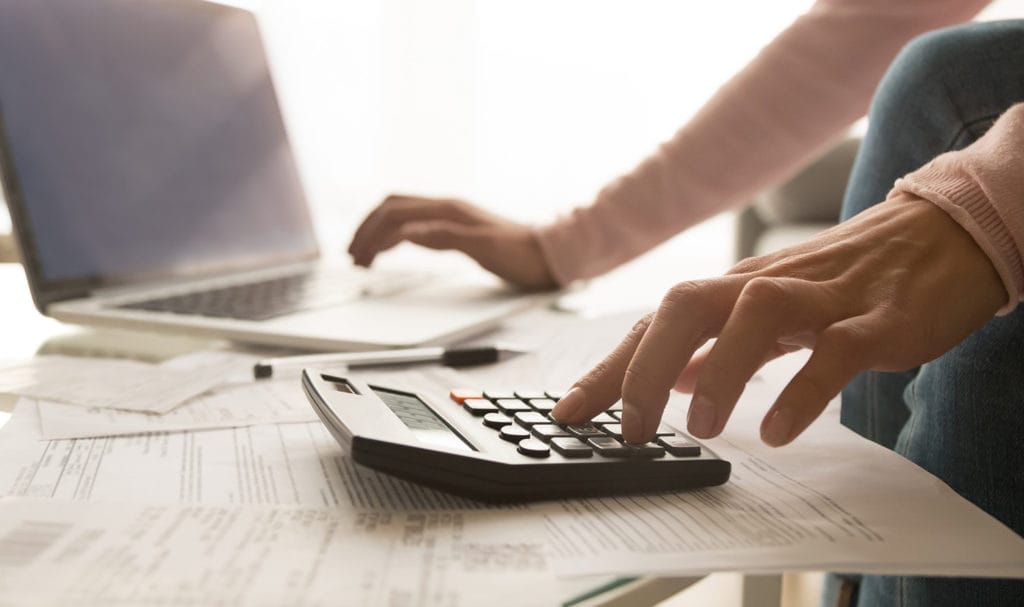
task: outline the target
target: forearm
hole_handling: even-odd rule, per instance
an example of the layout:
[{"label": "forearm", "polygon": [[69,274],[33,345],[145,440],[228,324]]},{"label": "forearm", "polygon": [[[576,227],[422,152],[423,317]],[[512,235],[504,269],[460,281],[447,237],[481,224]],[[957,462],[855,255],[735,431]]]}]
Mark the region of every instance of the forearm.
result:
[{"label": "forearm", "polygon": [[606,187],[591,205],[579,208],[536,234],[556,280],[563,284],[602,273],[642,253],[685,228],[747,199],[750,195],[794,172],[863,113],[883,72],[903,44],[921,32],[968,19],[987,2],[936,0],[892,1],[820,1],[762,51],[745,69],[723,86],[690,122],[636,169]]}]

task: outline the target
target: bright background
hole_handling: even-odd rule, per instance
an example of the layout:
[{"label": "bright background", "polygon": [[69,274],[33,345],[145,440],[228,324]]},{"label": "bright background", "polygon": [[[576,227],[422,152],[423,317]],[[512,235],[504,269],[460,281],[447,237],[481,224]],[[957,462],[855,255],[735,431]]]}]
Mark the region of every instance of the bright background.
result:
[{"label": "bright background", "polygon": [[[518,0],[514,2],[474,0],[229,0],[254,10],[261,20],[278,89],[325,253],[341,254],[359,220],[389,192],[459,196],[523,221],[546,221],[576,205],[588,203],[600,187],[631,168],[682,125],[716,89],[812,2],[808,0],[681,2],[677,0]],[[727,213],[687,231],[642,260],[614,273],[609,292],[629,292],[632,305],[652,306],[668,286],[683,279],[718,274],[732,265],[732,217]],[[1024,16],[1024,0],[1001,0],[986,13],[988,17]],[[384,265],[405,263],[406,255],[383,256]],[[7,218],[0,216],[0,231],[6,231]]]}]

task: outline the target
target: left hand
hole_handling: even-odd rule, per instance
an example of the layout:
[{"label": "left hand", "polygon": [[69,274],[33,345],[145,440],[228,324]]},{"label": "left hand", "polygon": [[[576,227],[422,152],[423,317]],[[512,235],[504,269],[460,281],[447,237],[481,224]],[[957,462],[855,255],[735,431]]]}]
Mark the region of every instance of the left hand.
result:
[{"label": "left hand", "polygon": [[[583,423],[622,398],[622,434],[629,443],[642,443],[652,440],[673,387],[694,389],[688,416],[688,431],[697,438],[710,438],[722,432],[748,380],[769,360],[799,346],[814,349],[809,359],[783,390],[763,419],[760,436],[767,444],[781,447],[799,435],[856,374],[866,370],[893,371],[908,369],[938,357],[988,321],[1006,301],[1007,293],[991,262],[967,231],[931,202],[907,195],[896,196],[796,247],[743,261],[722,278],[680,283],[669,291],[656,312],[641,319],[616,349],[577,382],[552,412],[561,423]],[[698,348],[716,336],[717,340],[706,355],[693,357]]]}]

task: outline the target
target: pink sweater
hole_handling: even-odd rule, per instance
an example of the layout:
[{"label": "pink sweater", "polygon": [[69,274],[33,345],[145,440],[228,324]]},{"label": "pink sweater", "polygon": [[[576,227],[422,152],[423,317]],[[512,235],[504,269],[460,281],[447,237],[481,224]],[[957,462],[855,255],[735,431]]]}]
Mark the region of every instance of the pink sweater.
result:
[{"label": "pink sweater", "polygon": [[[633,171],[605,187],[594,202],[538,230],[540,245],[559,284],[596,276],[644,252],[686,228],[743,201],[760,190],[791,175],[836,139],[850,124],[864,114],[879,80],[902,46],[919,33],[967,21],[989,2],[984,0],[820,0],[768,45],[749,65],[722,87],[694,118]],[[910,191],[939,205],[972,234],[998,270],[1009,296],[1004,313],[1016,306],[1024,293],[1024,103],[1013,106],[984,137],[965,150],[942,155],[923,168],[898,181],[894,191]]]}]

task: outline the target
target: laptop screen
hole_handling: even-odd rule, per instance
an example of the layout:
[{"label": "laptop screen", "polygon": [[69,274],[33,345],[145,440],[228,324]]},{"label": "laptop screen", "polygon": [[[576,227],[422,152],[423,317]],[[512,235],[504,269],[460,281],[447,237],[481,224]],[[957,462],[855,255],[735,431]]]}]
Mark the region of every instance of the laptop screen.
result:
[{"label": "laptop screen", "polygon": [[315,237],[279,109],[256,21],[247,11],[191,0],[6,0],[0,4],[0,109],[3,176],[9,204],[37,299],[40,290],[116,284],[165,276],[184,276],[255,267],[316,256]]}]

